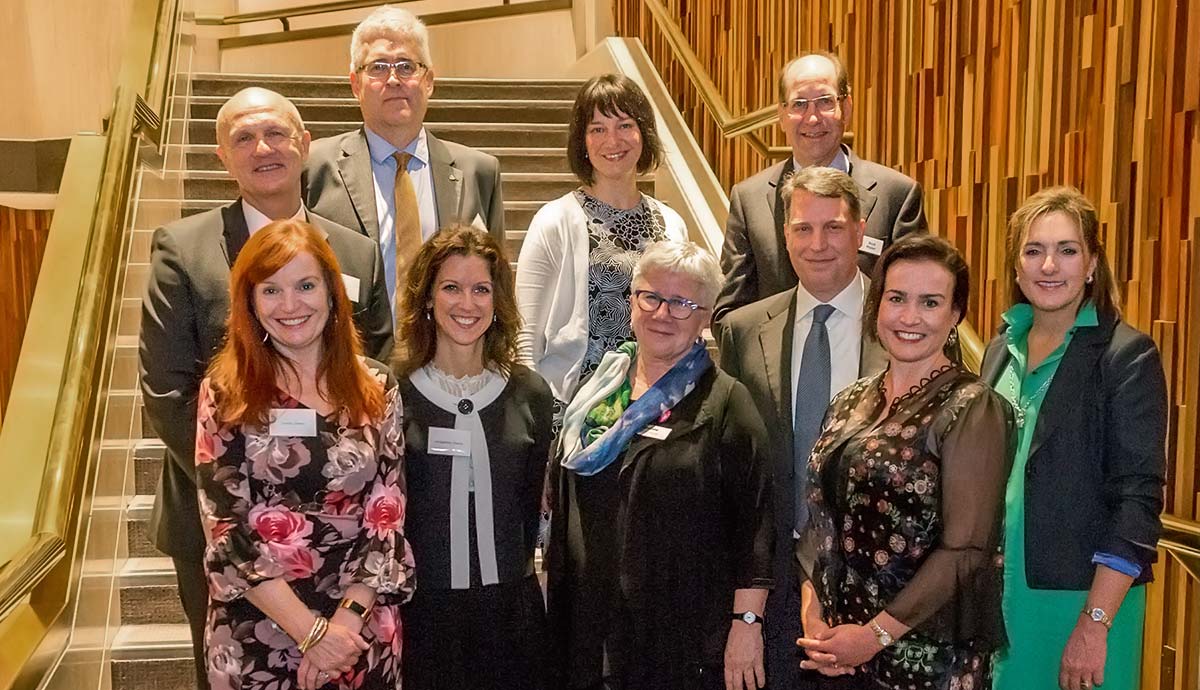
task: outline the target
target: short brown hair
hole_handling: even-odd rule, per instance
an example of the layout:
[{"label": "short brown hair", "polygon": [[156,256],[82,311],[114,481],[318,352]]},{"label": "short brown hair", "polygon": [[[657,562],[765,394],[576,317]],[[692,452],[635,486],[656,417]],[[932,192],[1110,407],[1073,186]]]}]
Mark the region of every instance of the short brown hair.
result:
[{"label": "short brown hair", "polygon": [[898,261],[927,261],[943,267],[950,273],[954,281],[950,305],[959,312],[958,323],[965,319],[970,293],[970,272],[967,263],[956,247],[947,240],[938,236],[921,233],[906,235],[891,245],[882,255],[874,267],[868,292],[864,300],[862,330],[878,343],[877,321],[888,269]]},{"label": "short brown hair", "polygon": [[580,88],[572,109],[567,148],[567,155],[571,169],[580,181],[586,184],[594,183],[594,168],[588,157],[586,146],[587,129],[596,110],[609,117],[615,117],[622,113],[634,119],[640,131],[642,142],[642,152],[637,165],[638,174],[643,174],[657,167],[662,162],[663,152],[661,141],[657,133],[653,108],[645,94],[636,82],[623,75],[606,74],[591,78]]},{"label": "short brown hair", "polygon": [[436,326],[432,318],[427,318],[434,283],[443,263],[449,256],[478,256],[488,263],[492,279],[494,320],[484,335],[484,365],[509,374],[516,361],[516,337],[521,321],[516,302],[512,268],[499,243],[489,234],[469,225],[458,223],[441,229],[422,245],[408,272],[397,315],[397,347],[393,362],[396,375],[407,376],[432,360],[436,352]]},{"label": "short brown hair", "polygon": [[318,264],[330,298],[330,312],[321,336],[322,350],[316,375],[324,383],[330,403],[344,411],[350,420],[381,419],[385,405],[382,387],[359,361],[362,354],[361,341],[353,322],[353,310],[345,289],[339,264],[323,233],[308,222],[288,219],[272,222],[253,234],[238,254],[230,277],[230,310],[225,341],[210,365],[208,372],[222,422],[266,427],[269,411],[277,397],[276,376],[285,366],[295,368],[293,364],[268,343],[267,332],[255,314],[253,289],[303,253],[309,253]]},{"label": "short brown hair", "polygon": [[823,198],[841,198],[847,205],[852,220],[856,222],[861,221],[861,205],[858,195],[859,187],[849,175],[834,168],[811,166],[795,171],[786,178],[780,188],[785,216],[785,227],[789,216],[793,196],[796,191],[804,191]]},{"label": "short brown hair", "polygon": [[834,65],[836,76],[836,87],[838,95],[845,96],[850,95],[851,91],[848,72],[842,60],[835,54],[828,51],[819,50],[806,52],[789,61],[781,70],[778,78],[779,102],[783,103],[787,101],[789,86],[788,75],[793,66],[802,59],[813,56],[818,56],[826,58]]},{"label": "short brown hair", "polygon": [[1006,237],[1005,270],[1008,277],[1008,300],[1010,305],[1029,302],[1016,280],[1016,272],[1024,242],[1030,227],[1037,219],[1052,213],[1062,213],[1072,219],[1078,229],[1082,243],[1097,260],[1092,282],[1085,285],[1084,302],[1091,300],[1102,317],[1109,319],[1119,318],[1120,314],[1118,290],[1104,248],[1100,241],[1100,227],[1095,207],[1078,189],[1068,186],[1057,186],[1042,190],[1027,199],[1010,217]]}]

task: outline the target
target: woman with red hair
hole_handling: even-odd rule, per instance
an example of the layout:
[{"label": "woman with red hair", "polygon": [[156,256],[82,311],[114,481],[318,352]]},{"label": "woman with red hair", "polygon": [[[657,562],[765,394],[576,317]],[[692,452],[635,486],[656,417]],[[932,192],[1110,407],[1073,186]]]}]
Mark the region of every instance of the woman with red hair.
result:
[{"label": "woman with red hair", "polygon": [[396,384],[383,365],[364,358],[337,261],[318,229],[298,220],[272,222],[254,234],[239,254],[231,274],[231,305],[227,341],[214,359],[199,392],[196,461],[200,508],[208,539],[205,560],[210,596],[206,649],[209,680],[214,690],[297,686],[301,690],[323,687],[394,687],[398,684],[401,640],[398,609],[414,589],[412,557],[402,531],[405,506],[402,413]]}]

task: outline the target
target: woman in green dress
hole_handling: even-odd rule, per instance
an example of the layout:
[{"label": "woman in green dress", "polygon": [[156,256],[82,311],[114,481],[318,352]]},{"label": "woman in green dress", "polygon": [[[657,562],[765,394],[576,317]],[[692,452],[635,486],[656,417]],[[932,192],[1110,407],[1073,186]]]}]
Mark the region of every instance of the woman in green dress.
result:
[{"label": "woman in green dress", "polygon": [[981,375],[1018,410],[1018,445],[1006,493],[1004,618],[1010,646],[998,656],[994,687],[1003,690],[1085,690],[1103,683],[1105,690],[1138,688],[1147,582],[1151,580],[1161,522],[1166,426],[1166,387],[1159,353],[1152,339],[1121,320],[1114,281],[1099,240],[1099,225],[1094,206],[1074,188],[1057,187],[1034,194],[1013,215],[1008,226],[1006,266],[1012,277],[1011,302],[999,335],[988,345]]}]

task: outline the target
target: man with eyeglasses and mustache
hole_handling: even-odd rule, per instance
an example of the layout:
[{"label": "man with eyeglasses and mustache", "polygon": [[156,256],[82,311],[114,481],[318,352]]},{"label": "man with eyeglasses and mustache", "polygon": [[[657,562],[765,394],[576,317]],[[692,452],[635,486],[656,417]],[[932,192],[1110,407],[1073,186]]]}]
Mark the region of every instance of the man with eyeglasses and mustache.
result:
[{"label": "man with eyeglasses and mustache", "polygon": [[393,346],[392,322],[379,247],[367,237],[315,214],[302,204],[300,179],[311,139],[295,106],[280,94],[255,86],[238,92],[220,108],[216,120],[217,155],[238,186],[238,199],[225,206],[183,218],[156,230],[152,242],[149,279],[143,301],[139,349],[139,362],[145,414],[167,449],[149,528],[155,546],[173,559],[181,602],[191,630],[199,689],[209,688],[204,657],[204,633],[209,591],[203,563],[206,542],[200,518],[195,481],[195,446],[198,390],[208,365],[224,339],[229,308],[230,269],[250,235],[275,220],[302,219],[322,230],[339,262],[366,355],[385,362]]},{"label": "man with eyeglasses and mustache", "polygon": [[403,288],[406,269],[424,240],[446,225],[459,222],[485,227],[503,245],[503,207],[499,162],[495,157],[456,143],[443,141],[428,132],[423,123],[435,84],[426,26],[409,11],[385,5],[374,11],[356,27],[351,40],[351,88],[362,109],[363,128],[315,142],[307,170],[307,203],[315,210],[376,240],[383,251],[389,295]]},{"label": "man with eyeglasses and mustache", "polygon": [[714,322],[718,322],[734,309],[797,286],[797,279],[784,245],[784,205],[779,193],[784,178],[798,169],[813,166],[831,167],[849,174],[857,185],[867,231],[858,250],[858,265],[869,276],[879,255],[895,240],[907,233],[926,229],[920,184],[893,169],[859,158],[842,140],[853,109],[848,73],[837,55],[821,51],[807,53],[789,62],[779,74],[779,121],[792,147],[792,156],[733,186],[721,263],[726,282],[714,309]]}]

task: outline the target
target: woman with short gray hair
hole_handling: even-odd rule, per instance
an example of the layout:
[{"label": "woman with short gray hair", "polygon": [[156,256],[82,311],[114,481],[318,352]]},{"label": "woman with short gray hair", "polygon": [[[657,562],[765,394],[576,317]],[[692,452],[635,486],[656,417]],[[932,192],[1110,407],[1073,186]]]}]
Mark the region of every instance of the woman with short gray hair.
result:
[{"label": "woman with short gray hair", "polygon": [[650,244],[634,269],[630,297],[633,341],[605,354],[592,377],[582,385],[567,408],[555,460],[559,465],[547,566],[549,578],[548,605],[556,648],[552,664],[559,686],[573,688],[757,688],[764,683],[761,624],[767,590],[772,584],[773,521],[764,429],[746,387],[714,367],[701,334],[709,321],[721,278],[715,257],[689,241]]}]

